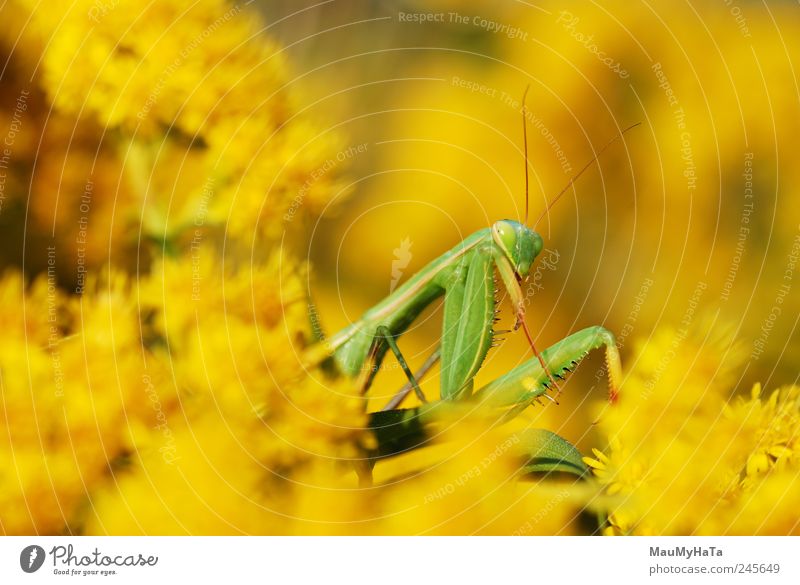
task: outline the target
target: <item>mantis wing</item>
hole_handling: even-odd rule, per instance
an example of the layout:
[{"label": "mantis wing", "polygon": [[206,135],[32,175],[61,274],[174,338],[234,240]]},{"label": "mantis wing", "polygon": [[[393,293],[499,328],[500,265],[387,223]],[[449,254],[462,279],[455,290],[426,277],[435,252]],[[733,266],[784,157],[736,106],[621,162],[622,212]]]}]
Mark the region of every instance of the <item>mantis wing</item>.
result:
[{"label": "mantis wing", "polygon": [[495,311],[494,261],[490,248],[479,248],[464,258],[463,273],[454,273],[454,280],[446,287],[441,345],[441,399],[454,400],[471,394],[473,381],[487,354],[492,342]]}]

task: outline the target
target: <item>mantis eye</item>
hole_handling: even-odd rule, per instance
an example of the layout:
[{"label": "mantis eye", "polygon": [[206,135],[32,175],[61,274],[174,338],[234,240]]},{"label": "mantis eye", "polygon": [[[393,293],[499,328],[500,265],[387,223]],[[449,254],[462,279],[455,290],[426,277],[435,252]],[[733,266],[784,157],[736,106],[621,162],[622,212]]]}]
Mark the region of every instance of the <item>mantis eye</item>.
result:
[{"label": "mantis eye", "polygon": [[518,244],[518,239],[516,231],[507,219],[495,223],[493,227],[495,241],[501,248],[506,255],[510,258],[512,257]]}]

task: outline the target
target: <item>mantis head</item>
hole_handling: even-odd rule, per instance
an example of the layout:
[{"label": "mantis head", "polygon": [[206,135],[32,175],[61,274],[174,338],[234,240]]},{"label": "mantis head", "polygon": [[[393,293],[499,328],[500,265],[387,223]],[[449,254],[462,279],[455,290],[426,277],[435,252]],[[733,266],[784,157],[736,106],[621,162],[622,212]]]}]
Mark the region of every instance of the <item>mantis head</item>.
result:
[{"label": "mantis head", "polygon": [[543,248],[543,241],[541,236],[531,228],[521,223],[511,220],[501,220],[494,223],[492,230],[493,239],[502,251],[507,260],[511,263],[517,276],[524,277],[528,275],[533,262]]}]

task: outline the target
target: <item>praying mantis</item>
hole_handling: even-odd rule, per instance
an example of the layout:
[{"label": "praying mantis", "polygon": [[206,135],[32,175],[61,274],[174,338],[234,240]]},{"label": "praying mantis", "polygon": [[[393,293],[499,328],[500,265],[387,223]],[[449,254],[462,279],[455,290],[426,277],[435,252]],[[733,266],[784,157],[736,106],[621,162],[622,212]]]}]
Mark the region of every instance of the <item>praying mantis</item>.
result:
[{"label": "praying mantis", "polygon": [[[560,389],[556,379],[561,379],[592,350],[604,348],[609,382],[609,401],[616,401],[621,376],[621,361],[614,334],[602,327],[595,326],[576,332],[543,351],[538,351],[525,321],[526,307],[522,286],[543,246],[543,238],[534,228],[557,201],[606,148],[638,124],[631,125],[616,135],[578,172],[547,206],[532,227],[528,227],[528,170],[525,89],[522,100],[526,209],[524,222],[504,219],[476,232],[431,262],[347,327],[306,351],[303,362],[310,367],[331,358],[340,373],[354,379],[364,392],[368,390],[387,352],[391,350],[408,378],[408,384],[396,394],[383,410],[372,415],[372,425],[381,445],[376,456],[387,456],[412,447],[414,436],[419,441],[426,425],[434,420],[435,414],[450,405],[459,404],[473,406],[479,403],[503,411],[506,418],[513,417],[542,396],[555,401]],[[514,331],[523,328],[534,357],[495,381],[475,390],[474,380],[495,340],[498,308],[495,270],[510,299],[514,312]],[[444,296],[442,333],[439,345],[416,375],[410,369],[396,341],[427,306]],[[418,380],[437,361],[441,361],[440,399],[431,403],[421,390]],[[417,408],[398,409],[412,389],[423,404]]]}]

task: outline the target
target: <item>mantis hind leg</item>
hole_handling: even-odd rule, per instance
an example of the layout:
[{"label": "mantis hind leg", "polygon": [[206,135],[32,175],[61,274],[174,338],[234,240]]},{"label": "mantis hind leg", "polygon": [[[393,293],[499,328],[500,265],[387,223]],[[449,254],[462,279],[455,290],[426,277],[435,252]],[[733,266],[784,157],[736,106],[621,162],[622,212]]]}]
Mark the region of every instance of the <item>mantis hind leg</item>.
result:
[{"label": "mantis hind leg", "polygon": [[[604,347],[609,380],[609,399],[612,403],[617,399],[621,377],[621,363],[615,338],[611,332],[602,327],[594,326],[580,331],[560,341],[540,353],[547,369],[558,378],[564,378],[590,351]],[[480,389],[474,394],[474,398],[492,406],[501,407],[512,407],[512,411],[521,410],[537,398],[545,394],[552,387],[549,377],[539,360],[531,359]]]},{"label": "mantis hind leg", "polygon": [[[439,345],[414,375],[417,382],[419,382],[438,361],[441,357],[441,345]],[[382,410],[385,411],[394,409],[398,407],[413,388],[411,381],[410,381],[402,387],[384,407]]]},{"label": "mantis hind leg", "polygon": [[399,364],[406,375],[412,388],[419,399],[423,402],[428,402],[397,344],[394,336],[387,326],[378,326],[376,330],[368,356],[368,362],[370,365],[366,373],[366,377],[359,381],[363,392],[367,391],[371,385],[377,372],[378,368],[379,357],[381,354],[381,344],[385,343],[395,356]]}]

